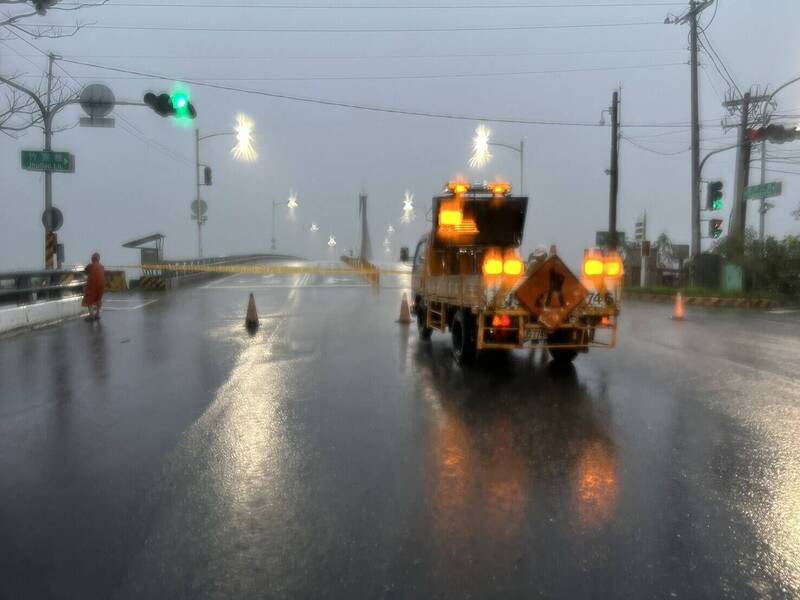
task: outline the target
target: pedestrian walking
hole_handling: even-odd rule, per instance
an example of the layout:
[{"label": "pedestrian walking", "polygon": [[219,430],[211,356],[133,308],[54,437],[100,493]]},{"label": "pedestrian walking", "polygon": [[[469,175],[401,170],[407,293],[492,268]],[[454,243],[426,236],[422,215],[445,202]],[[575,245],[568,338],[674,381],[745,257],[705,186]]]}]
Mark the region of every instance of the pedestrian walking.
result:
[{"label": "pedestrian walking", "polygon": [[94,253],[91,258],[91,263],[84,268],[87,276],[82,304],[88,308],[89,314],[89,320],[99,320],[105,284],[105,271],[103,266],[100,262],[100,254]]}]

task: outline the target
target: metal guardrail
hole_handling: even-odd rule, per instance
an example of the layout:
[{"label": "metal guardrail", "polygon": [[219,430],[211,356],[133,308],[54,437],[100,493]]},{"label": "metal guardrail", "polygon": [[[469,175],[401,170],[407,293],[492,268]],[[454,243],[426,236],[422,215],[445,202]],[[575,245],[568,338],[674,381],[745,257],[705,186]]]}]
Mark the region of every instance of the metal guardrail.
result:
[{"label": "metal guardrail", "polygon": [[84,267],[76,267],[71,269],[24,271],[17,271],[0,273],[0,305],[20,305],[33,303],[38,301],[58,299],[74,295],[82,294],[86,278]]}]

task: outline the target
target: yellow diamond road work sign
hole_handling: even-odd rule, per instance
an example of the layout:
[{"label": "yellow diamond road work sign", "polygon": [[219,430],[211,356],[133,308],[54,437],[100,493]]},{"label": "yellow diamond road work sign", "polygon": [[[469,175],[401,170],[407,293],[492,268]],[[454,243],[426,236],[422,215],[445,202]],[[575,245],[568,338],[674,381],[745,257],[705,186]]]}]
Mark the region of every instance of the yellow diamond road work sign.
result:
[{"label": "yellow diamond road work sign", "polygon": [[516,291],[516,295],[521,304],[539,319],[548,329],[553,330],[583,301],[588,293],[586,289],[557,256],[552,256],[541,264]]}]

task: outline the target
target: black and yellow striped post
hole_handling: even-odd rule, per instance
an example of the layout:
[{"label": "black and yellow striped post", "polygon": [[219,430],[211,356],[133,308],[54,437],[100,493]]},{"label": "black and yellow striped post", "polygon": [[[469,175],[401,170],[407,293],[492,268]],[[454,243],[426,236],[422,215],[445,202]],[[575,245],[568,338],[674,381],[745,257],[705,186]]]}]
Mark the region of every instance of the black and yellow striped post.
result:
[{"label": "black and yellow striped post", "polygon": [[57,249],[57,234],[54,232],[47,232],[45,240],[45,268],[49,270],[54,268],[54,260]]}]

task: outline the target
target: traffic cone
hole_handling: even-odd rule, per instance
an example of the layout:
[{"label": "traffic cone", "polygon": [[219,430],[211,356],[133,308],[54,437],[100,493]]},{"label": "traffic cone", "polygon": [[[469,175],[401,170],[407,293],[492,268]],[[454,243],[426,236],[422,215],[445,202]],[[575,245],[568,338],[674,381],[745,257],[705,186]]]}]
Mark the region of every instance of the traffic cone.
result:
[{"label": "traffic cone", "polygon": [[259,325],[259,320],[257,312],[253,293],[250,293],[247,309],[245,323],[246,329],[252,330],[256,329]]},{"label": "traffic cone", "polygon": [[412,322],[411,320],[408,302],[407,295],[404,291],[402,297],[399,320],[398,318],[397,323],[404,324],[408,324]]},{"label": "traffic cone", "polygon": [[681,292],[677,292],[676,298],[672,316],[672,320],[684,320],[685,316],[684,304]]}]

